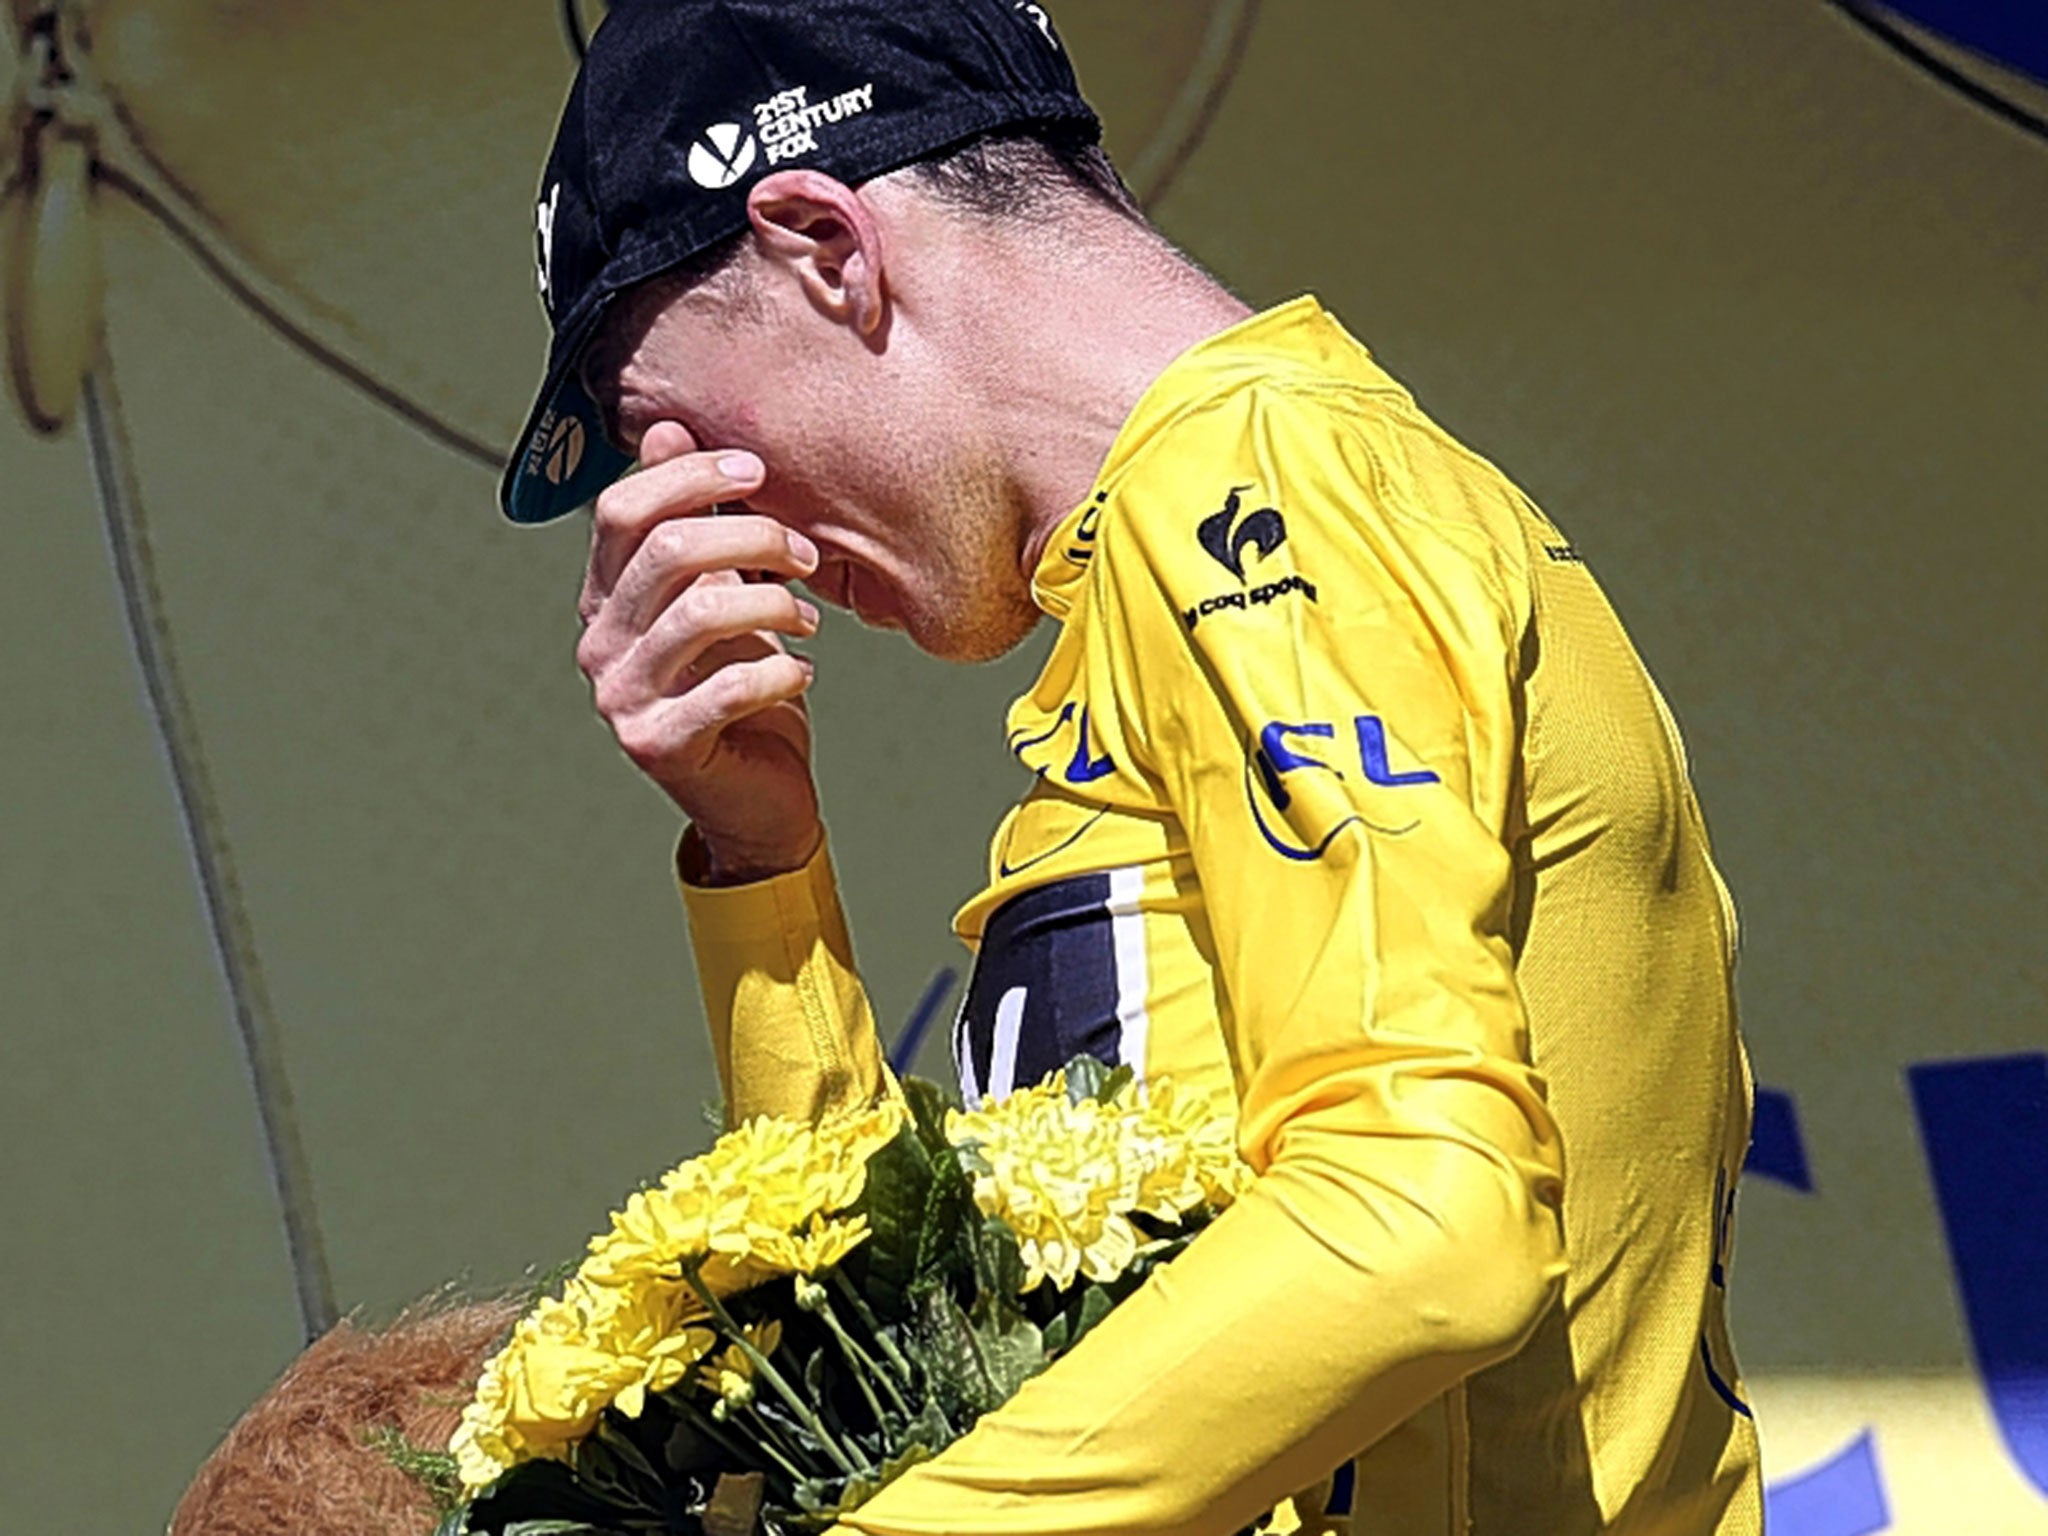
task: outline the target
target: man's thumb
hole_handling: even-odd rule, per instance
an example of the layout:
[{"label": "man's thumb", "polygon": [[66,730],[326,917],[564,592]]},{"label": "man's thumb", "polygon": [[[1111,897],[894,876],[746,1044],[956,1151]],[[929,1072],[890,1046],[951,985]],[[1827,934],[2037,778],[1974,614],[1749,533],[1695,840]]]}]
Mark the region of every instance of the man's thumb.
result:
[{"label": "man's thumb", "polygon": [[639,444],[638,459],[642,467],[660,464],[696,451],[697,445],[692,435],[681,423],[671,420],[663,420],[655,423],[643,435]]}]

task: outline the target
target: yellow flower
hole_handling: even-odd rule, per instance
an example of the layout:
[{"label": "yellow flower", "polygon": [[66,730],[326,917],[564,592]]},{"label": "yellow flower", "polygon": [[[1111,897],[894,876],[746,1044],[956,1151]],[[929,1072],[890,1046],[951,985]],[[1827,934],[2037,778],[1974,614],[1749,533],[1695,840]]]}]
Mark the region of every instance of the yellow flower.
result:
[{"label": "yellow flower", "polygon": [[1144,1237],[1129,1219],[1134,1213],[1172,1222],[1201,1207],[1221,1209],[1233,1200],[1251,1175],[1235,1154],[1233,1123],[1197,1100],[1179,1097],[1165,1078],[1150,1086],[1132,1085],[1108,1103],[1068,1100],[1063,1073],[977,1111],[948,1113],[946,1134],[955,1145],[974,1144],[980,1163],[973,1185],[978,1209],[1004,1222],[1017,1237],[1026,1272],[1026,1291],[1049,1279],[1063,1289],[1080,1276],[1104,1282],[1125,1272]]},{"label": "yellow flower", "polygon": [[686,1270],[714,1296],[729,1295],[782,1274],[814,1275],[841,1262],[869,1233],[864,1216],[840,1216],[864,1191],[867,1161],[900,1132],[906,1115],[901,1100],[890,1100],[870,1110],[813,1124],[788,1119],[756,1118],[720,1139],[709,1152],[673,1168],[655,1187],[634,1193],[589,1245],[587,1256],[560,1298],[544,1299],[518,1324],[506,1346],[487,1365],[451,1442],[466,1489],[474,1494],[521,1460],[561,1455],[590,1432],[606,1406],[637,1418],[649,1393],[674,1387],[716,1342]]},{"label": "yellow flower", "polygon": [[[752,1359],[738,1343],[732,1343],[717,1356],[698,1367],[698,1381],[727,1402],[744,1402],[751,1399],[754,1370]],[[781,1342],[782,1329],[780,1321],[771,1319],[764,1322],[743,1326],[742,1333],[748,1343],[764,1358],[772,1356]]]},{"label": "yellow flower", "polygon": [[1127,1214],[1137,1208],[1141,1165],[1123,1138],[1124,1118],[1114,1107],[1093,1101],[1069,1102],[1062,1072],[1038,1087],[1022,1090],[993,1105],[972,1112],[950,1111],[945,1132],[954,1145],[974,1144],[981,1166],[974,1177],[974,1195],[979,1210],[1004,1222],[1017,1237],[1026,1272],[1025,1291],[1050,1278],[1057,1287],[1071,1286],[1077,1274],[1099,1281],[1115,1279],[1133,1260],[1140,1239]]},{"label": "yellow flower", "polygon": [[764,1239],[756,1251],[757,1256],[780,1272],[812,1277],[834,1268],[869,1235],[870,1229],[865,1215],[836,1219],[813,1216],[805,1232],[778,1235]]},{"label": "yellow flower", "polygon": [[622,1290],[584,1284],[582,1291],[594,1343],[619,1362],[619,1374],[633,1373],[618,1390],[610,1405],[629,1418],[638,1418],[644,1409],[646,1393],[666,1390],[685,1378],[691,1366],[709,1352],[715,1341],[695,1295],[678,1286],[644,1286]]},{"label": "yellow flower", "polygon": [[1253,1179],[1253,1173],[1237,1154],[1235,1116],[1218,1112],[1202,1099],[1178,1093],[1171,1079],[1163,1077],[1151,1083],[1131,1083],[1117,1097],[1116,1104],[1134,1123],[1134,1133],[1160,1145],[1147,1153],[1160,1161],[1146,1184],[1140,1209],[1165,1220],[1205,1205],[1215,1212],[1227,1208]]},{"label": "yellow flower", "polygon": [[519,1462],[537,1457],[559,1457],[592,1430],[602,1410],[610,1405],[635,1418],[643,1410],[646,1393],[674,1386],[711,1347],[715,1336],[687,1312],[694,1299],[675,1286],[646,1286],[635,1289],[599,1287],[572,1278],[560,1298],[544,1298],[516,1325],[509,1343],[485,1366],[476,1392],[450,1443],[466,1488],[473,1493]]},{"label": "yellow flower", "polygon": [[[592,1240],[582,1273],[604,1285],[680,1276],[685,1265],[698,1268],[700,1280],[716,1295],[728,1295],[798,1268],[797,1257],[824,1268],[851,1249],[859,1235],[842,1232],[832,1244],[800,1239],[820,1218],[855,1204],[864,1190],[867,1160],[901,1130],[904,1111],[893,1099],[869,1111],[814,1125],[786,1118],[757,1117],[719,1139],[710,1151],[671,1170],[656,1188],[636,1193],[613,1218],[611,1231]],[[820,1260],[814,1255],[835,1250],[836,1257]]]},{"label": "yellow flower", "polygon": [[465,1407],[449,1446],[465,1491],[471,1494],[487,1486],[528,1455],[523,1444],[507,1425],[508,1388],[503,1366],[506,1355],[501,1353],[486,1363],[471,1403]]},{"label": "yellow flower", "polygon": [[619,1285],[662,1279],[680,1279],[680,1265],[704,1259],[709,1253],[712,1194],[697,1163],[686,1163],[667,1176],[659,1187],[630,1195],[623,1209],[612,1214],[610,1231],[593,1238],[581,1274],[596,1283]]}]

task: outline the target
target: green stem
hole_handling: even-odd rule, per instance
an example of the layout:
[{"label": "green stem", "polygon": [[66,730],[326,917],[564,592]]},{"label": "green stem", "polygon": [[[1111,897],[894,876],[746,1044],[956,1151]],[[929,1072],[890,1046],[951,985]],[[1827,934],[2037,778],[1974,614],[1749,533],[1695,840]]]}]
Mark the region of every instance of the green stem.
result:
[{"label": "green stem", "polygon": [[[906,1419],[914,1421],[918,1415],[908,1405],[904,1392],[919,1394],[919,1376],[905,1356],[897,1349],[860,1293],[843,1274],[834,1270],[833,1279],[840,1293],[849,1303],[869,1331],[879,1349],[895,1368],[903,1391],[897,1391],[897,1383],[884,1374],[882,1378],[892,1397],[903,1410]],[[935,1410],[950,1437],[959,1438],[960,1432],[935,1395],[930,1395],[928,1387],[922,1397]]]},{"label": "green stem", "polygon": [[871,1408],[878,1428],[887,1431],[888,1417],[870,1384],[870,1376],[879,1379],[905,1420],[913,1416],[886,1371],[850,1336],[834,1313],[828,1297],[817,1314],[832,1333],[852,1370],[852,1375]]},{"label": "green stem", "polygon": [[748,1411],[764,1433],[756,1443],[758,1448],[775,1461],[794,1482],[807,1481],[810,1475],[799,1471],[790,1458],[801,1457],[801,1449],[789,1444],[773,1421],[750,1405]]},{"label": "green stem", "polygon": [[847,1476],[873,1472],[873,1468],[851,1457],[825,1424],[791,1387],[765,1356],[746,1337],[744,1331],[723,1305],[702,1282],[695,1266],[684,1266],[684,1277],[737,1347],[764,1381],[779,1394],[791,1411],[817,1439]]},{"label": "green stem", "polygon": [[905,1388],[916,1391],[916,1374],[909,1362],[894,1345],[863,1298],[842,1272],[835,1270],[832,1278],[841,1295],[846,1298],[862,1322],[868,1329],[886,1358],[898,1373]]}]

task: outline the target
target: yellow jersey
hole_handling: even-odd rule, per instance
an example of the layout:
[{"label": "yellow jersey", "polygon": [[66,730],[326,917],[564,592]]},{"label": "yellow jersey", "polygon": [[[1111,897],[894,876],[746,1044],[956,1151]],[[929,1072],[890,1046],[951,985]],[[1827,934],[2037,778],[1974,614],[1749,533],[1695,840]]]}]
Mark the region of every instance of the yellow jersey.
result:
[{"label": "yellow jersey", "polygon": [[[1088,498],[1052,534],[1033,591],[1061,629],[1036,685],[1010,709],[1007,739],[1037,780],[994,835],[987,886],[956,920],[978,957],[953,1041],[964,1093],[1001,1094],[1085,1051],[1207,1094],[1236,1113],[1241,1151],[1259,1176],[1244,1198],[1074,1349],[941,1456],[908,1472],[842,1524],[867,1536],[1224,1536],[1246,1528],[1382,1536],[1752,1536],[1762,1528],[1757,1443],[1727,1334],[1724,1303],[1734,1188],[1749,1135],[1750,1084],[1733,1008],[1734,915],[1712,859],[1675,724],[1588,568],[1563,534],[1491,465],[1453,441],[1312,298],[1251,318],[1189,350],[1162,372],[1123,427]],[[804,870],[751,886],[684,890],[730,1113],[815,1113],[891,1089],[824,851]]]}]

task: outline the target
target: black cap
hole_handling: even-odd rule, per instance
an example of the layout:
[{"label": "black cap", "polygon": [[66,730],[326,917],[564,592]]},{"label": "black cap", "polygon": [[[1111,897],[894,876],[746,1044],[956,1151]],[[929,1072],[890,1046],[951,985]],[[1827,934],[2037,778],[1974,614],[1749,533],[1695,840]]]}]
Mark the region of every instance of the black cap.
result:
[{"label": "black cap", "polygon": [[501,484],[505,515],[522,525],[547,522],[592,500],[632,462],[605,439],[601,413],[582,387],[576,364],[615,295],[746,228],[750,184],[775,168],[813,167],[852,186],[986,134],[1052,124],[1092,141],[1100,131],[1043,5],[1016,0],[619,0],[600,24],[570,93],[541,185],[536,222],[540,289],[553,333],[545,381]]}]

